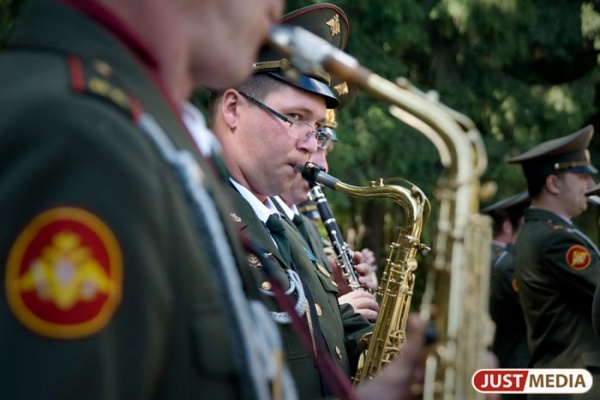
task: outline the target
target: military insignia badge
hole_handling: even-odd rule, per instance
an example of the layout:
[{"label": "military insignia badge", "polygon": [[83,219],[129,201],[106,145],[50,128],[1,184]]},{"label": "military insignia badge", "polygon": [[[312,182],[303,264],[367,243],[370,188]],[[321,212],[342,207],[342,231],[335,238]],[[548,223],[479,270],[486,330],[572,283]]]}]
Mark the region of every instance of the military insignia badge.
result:
[{"label": "military insignia badge", "polygon": [[251,267],[255,267],[262,266],[262,265],[258,257],[254,254],[248,254],[247,259]]},{"label": "military insignia badge", "polygon": [[568,250],[566,254],[566,262],[569,267],[574,270],[578,271],[586,269],[590,265],[591,261],[591,256],[589,252],[585,246],[579,245],[572,245]]},{"label": "military insignia badge", "polygon": [[237,222],[242,222],[241,217],[240,217],[235,213],[230,213],[230,219],[231,217],[232,221]]},{"label": "military insignia badge", "polygon": [[333,36],[337,35],[341,33],[341,28],[339,19],[339,15],[335,14],[331,19],[329,19],[326,23],[330,30],[331,36]]},{"label": "military insignia badge", "polygon": [[340,95],[341,96],[345,95],[349,93],[349,90],[348,83],[344,81],[338,84],[333,87],[336,92],[339,98]]},{"label": "military insignia badge", "polygon": [[121,300],[123,266],[121,251],[115,236],[106,224],[88,211],[79,208],[59,207],[45,211],[33,219],[18,236],[9,252],[5,278],[6,294],[9,306],[16,318],[29,329],[41,335],[62,339],[77,339],[96,333],[109,322]]}]

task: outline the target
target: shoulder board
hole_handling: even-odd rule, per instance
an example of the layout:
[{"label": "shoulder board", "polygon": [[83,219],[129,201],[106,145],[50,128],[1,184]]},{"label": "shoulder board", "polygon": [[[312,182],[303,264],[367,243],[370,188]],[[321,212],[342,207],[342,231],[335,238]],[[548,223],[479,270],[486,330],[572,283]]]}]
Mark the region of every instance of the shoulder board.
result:
[{"label": "shoulder board", "polygon": [[552,221],[548,220],[547,220],[543,222],[547,227],[554,231],[561,230],[569,230],[570,228],[568,225],[564,224],[557,224]]},{"label": "shoulder board", "polygon": [[85,61],[74,55],[69,55],[68,59],[69,73],[71,85],[71,89],[76,93],[93,95],[115,106],[124,112],[134,121],[138,121],[142,113],[141,103],[135,98],[131,96],[120,86],[109,64],[99,60],[89,61]]}]

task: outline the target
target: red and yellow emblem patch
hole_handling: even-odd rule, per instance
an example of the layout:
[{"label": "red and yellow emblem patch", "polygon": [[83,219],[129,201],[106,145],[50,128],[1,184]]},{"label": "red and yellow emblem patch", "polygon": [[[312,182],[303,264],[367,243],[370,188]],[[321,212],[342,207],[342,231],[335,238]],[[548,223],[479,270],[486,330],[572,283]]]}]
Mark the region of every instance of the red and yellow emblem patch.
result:
[{"label": "red and yellow emblem patch", "polygon": [[591,256],[589,252],[585,246],[579,245],[572,245],[568,250],[566,254],[566,263],[570,268],[578,271],[586,269],[590,265],[591,261]]},{"label": "red and yellow emblem patch", "polygon": [[33,219],[18,236],[9,253],[6,274],[6,292],[9,305],[18,320],[34,332],[55,338],[70,339],[85,337],[98,331],[110,321],[121,299],[122,283],[122,255],[116,238],[105,223],[89,212],[79,208],[59,207],[44,212]]}]

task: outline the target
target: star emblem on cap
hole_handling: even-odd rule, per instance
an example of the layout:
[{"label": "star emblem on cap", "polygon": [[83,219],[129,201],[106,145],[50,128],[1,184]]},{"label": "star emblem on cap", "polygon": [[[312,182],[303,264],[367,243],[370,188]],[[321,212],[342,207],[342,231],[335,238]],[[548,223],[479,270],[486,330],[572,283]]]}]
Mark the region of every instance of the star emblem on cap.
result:
[{"label": "star emblem on cap", "polygon": [[326,22],[326,25],[328,25],[330,30],[331,36],[333,36],[337,35],[341,33],[341,28],[339,19],[339,15],[335,14],[331,19]]},{"label": "star emblem on cap", "polygon": [[340,84],[334,86],[333,88],[337,93],[339,95],[344,95],[349,93],[349,90],[347,82],[343,81],[345,82],[338,83]]}]

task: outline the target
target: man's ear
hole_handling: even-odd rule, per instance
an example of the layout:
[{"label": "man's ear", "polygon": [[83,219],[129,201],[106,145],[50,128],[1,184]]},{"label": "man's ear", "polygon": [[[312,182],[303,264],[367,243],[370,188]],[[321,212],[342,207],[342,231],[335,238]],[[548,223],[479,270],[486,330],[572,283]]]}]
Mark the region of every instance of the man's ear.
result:
[{"label": "man's ear", "polygon": [[224,92],[219,110],[226,125],[234,132],[237,127],[239,115],[239,108],[240,104],[239,100],[241,96],[235,89],[229,89]]},{"label": "man's ear", "polygon": [[558,175],[555,174],[551,174],[546,177],[545,184],[546,190],[550,193],[555,194],[559,193],[560,189],[560,179]]}]

